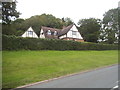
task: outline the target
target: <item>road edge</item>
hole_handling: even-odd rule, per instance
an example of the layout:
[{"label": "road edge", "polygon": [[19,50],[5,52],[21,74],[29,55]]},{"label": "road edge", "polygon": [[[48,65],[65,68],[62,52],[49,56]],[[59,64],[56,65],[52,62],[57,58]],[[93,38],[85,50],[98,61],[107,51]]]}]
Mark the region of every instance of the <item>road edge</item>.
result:
[{"label": "road edge", "polygon": [[50,79],[37,82],[25,85],[16,87],[17,88],[10,89],[13,90],[21,88],[24,88],[38,84],[44,83],[55,80],[63,78],[72,76],[80,74],[89,72],[97,70],[104,68],[113,67],[111,66],[120,65],[118,64],[119,63],[115,64],[105,66],[92,69],[86,70],[80,72],[69,74],[62,76],[54,78],[52,78]]}]

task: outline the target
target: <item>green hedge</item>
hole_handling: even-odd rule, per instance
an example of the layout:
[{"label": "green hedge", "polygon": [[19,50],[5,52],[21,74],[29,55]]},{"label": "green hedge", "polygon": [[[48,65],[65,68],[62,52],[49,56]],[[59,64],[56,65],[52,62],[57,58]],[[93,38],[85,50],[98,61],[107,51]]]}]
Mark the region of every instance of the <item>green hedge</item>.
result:
[{"label": "green hedge", "polygon": [[42,39],[38,38],[40,39],[32,38],[24,38],[20,37],[12,36],[3,35],[2,38],[2,45],[3,43],[2,49],[5,50],[116,50],[118,49],[117,45],[104,44],[90,43],[83,42],[82,44],[82,42],[70,41],[63,40],[47,39]]}]

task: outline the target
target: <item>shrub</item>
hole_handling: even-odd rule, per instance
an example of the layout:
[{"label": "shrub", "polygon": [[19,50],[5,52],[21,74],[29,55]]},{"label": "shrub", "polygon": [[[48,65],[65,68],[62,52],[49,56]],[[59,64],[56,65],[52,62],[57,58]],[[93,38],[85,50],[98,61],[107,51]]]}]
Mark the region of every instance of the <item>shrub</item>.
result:
[{"label": "shrub", "polygon": [[103,44],[84,42],[69,41],[63,40],[49,39],[45,39],[37,38],[39,39],[33,38],[24,38],[20,37],[12,36],[3,35],[2,38],[2,42],[3,46],[2,49],[5,50],[116,50],[118,49],[118,45],[108,44]]}]

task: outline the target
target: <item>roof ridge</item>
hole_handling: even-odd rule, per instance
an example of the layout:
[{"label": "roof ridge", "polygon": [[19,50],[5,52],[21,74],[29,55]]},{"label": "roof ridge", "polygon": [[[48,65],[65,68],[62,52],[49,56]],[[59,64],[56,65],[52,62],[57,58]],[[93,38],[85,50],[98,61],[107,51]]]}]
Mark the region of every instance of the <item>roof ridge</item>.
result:
[{"label": "roof ridge", "polygon": [[40,27],[43,28],[51,29],[58,30],[62,30],[60,29],[54,28],[43,26]]}]

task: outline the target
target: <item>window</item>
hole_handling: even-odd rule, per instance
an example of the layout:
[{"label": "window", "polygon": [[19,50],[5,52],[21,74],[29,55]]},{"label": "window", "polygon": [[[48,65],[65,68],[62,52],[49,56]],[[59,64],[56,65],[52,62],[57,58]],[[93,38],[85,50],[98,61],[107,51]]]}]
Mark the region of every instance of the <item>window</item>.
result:
[{"label": "window", "polygon": [[51,31],[49,29],[47,33],[49,35],[51,35]]},{"label": "window", "polygon": [[76,35],[76,31],[74,31],[73,30],[72,35]]},{"label": "window", "polygon": [[57,35],[57,31],[56,32],[55,30],[54,35]]},{"label": "window", "polygon": [[28,35],[33,35],[33,32],[32,31],[28,31]]}]

